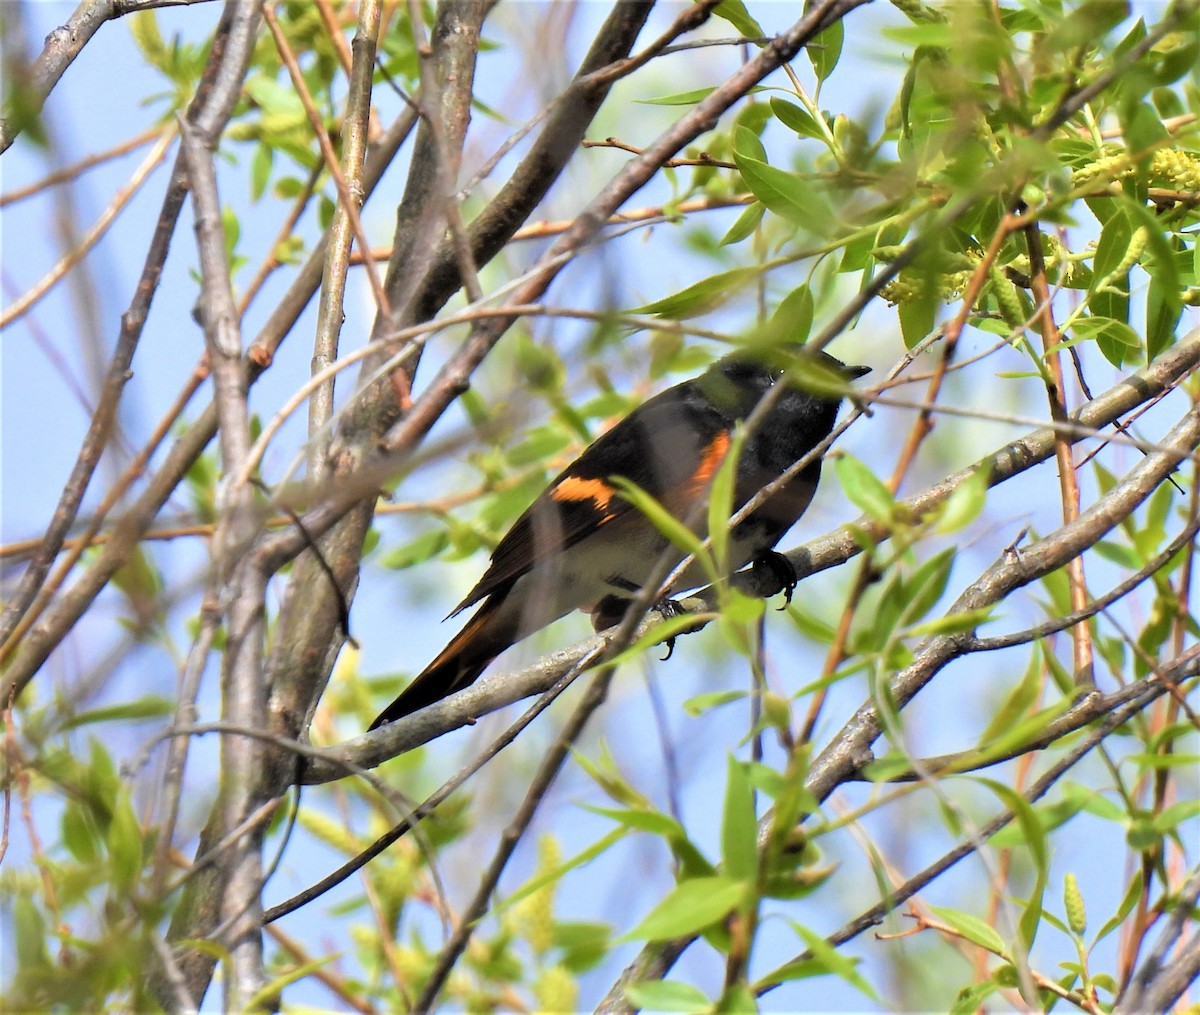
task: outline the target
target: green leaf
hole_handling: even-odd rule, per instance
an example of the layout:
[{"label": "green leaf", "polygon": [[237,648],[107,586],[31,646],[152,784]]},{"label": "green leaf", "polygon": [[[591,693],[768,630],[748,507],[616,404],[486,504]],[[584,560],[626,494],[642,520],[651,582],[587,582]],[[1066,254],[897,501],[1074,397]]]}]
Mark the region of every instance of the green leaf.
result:
[{"label": "green leaf", "polygon": [[844,493],[863,513],[878,520],[886,521],[891,519],[895,505],[894,497],[887,488],[862,461],[848,454],[842,454],[836,459],[835,470]]},{"label": "green leaf", "polygon": [[96,723],[114,721],[138,721],[159,718],[171,714],[174,708],[172,700],[164,697],[156,696],[147,696],[130,702],[87,710],[70,717],[63,725],[63,729],[73,729]]},{"label": "green leaf", "polygon": [[956,996],[954,1002],[949,1010],[949,1015],[971,1015],[981,1009],[983,1001],[996,992],[998,988],[995,978],[991,977],[983,982],[972,984],[961,989]]},{"label": "green leaf", "polygon": [[824,937],[793,921],[789,921],[797,934],[801,937],[812,957],[787,963],[769,973],[756,983],[756,989],[761,989],[792,980],[827,974],[835,975],[880,1005],[884,1004],[870,985],[857,971],[856,967],[860,960],[843,954],[827,942]]},{"label": "green leaf", "polygon": [[497,913],[504,911],[545,886],[558,882],[567,872],[584,865],[599,856],[626,835],[631,825],[614,829],[601,838],[572,857],[532,878],[501,903],[492,907],[492,912]]},{"label": "green leaf", "polygon": [[1005,784],[981,777],[980,782],[992,790],[1013,813],[1033,863],[1035,874],[1035,882],[1025,906],[1019,925],[1022,942],[1026,951],[1032,948],[1043,913],[1043,900],[1049,873],[1049,850],[1044,828],[1032,806],[1023,796]]},{"label": "green leaf", "polygon": [[946,49],[955,46],[960,40],[957,27],[944,20],[930,21],[884,28],[881,33],[885,37],[900,43],[907,49],[922,47],[937,49]]},{"label": "green leaf", "polygon": [[686,833],[682,826],[673,818],[661,812],[642,808],[620,809],[586,805],[587,810],[616,821],[627,828],[646,832],[666,838],[686,837]]},{"label": "green leaf", "polygon": [[221,216],[226,248],[226,254],[230,261],[231,267],[231,274],[234,267],[236,249],[240,236],[240,222],[234,209],[227,205],[222,208]]},{"label": "green leaf", "polygon": [[1071,328],[1072,337],[1078,341],[1094,340],[1127,347],[1133,350],[1140,349],[1141,341],[1134,330],[1127,323],[1109,318],[1092,315],[1078,319]]},{"label": "green leaf", "polygon": [[123,896],[129,892],[141,871],[143,862],[143,839],[139,824],[128,796],[121,793],[116,803],[106,837],[112,872],[112,887]]},{"label": "green leaf", "polygon": [[1127,890],[1117,911],[1098,931],[1093,941],[1093,945],[1105,937],[1122,924],[1142,896],[1144,884],[1142,871],[1138,869],[1134,873]]},{"label": "green leaf", "polygon": [[986,503],[986,497],[990,482],[989,470],[985,467],[975,470],[951,492],[939,511],[935,530],[938,534],[947,535],[963,530],[980,515]]},{"label": "green leaf", "polygon": [[651,314],[674,320],[686,319],[706,313],[724,304],[731,296],[751,283],[760,272],[755,268],[739,268],[711,276],[690,285],[676,293],[642,306],[634,308],[629,312],[639,314]]},{"label": "green leaf", "polygon": [[747,127],[739,124],[733,131],[733,150],[735,155],[764,162],[768,161],[766,150],[758,134]]},{"label": "green leaf", "polygon": [[680,883],[631,931],[617,939],[618,943],[631,940],[664,940],[697,933],[722,920],[743,902],[747,892],[747,884],[718,875],[687,880]]},{"label": "green leaf", "polygon": [[592,759],[578,751],[574,752],[574,760],[585,772],[610,798],[622,805],[638,808],[648,807],[648,801],[624,777],[617,767],[607,746],[602,743],[599,757]]},{"label": "green leaf", "polygon": [[[1086,795],[1080,794],[1065,795],[1062,800],[1034,807],[1034,812],[1041,827],[1047,833],[1063,825],[1083,809],[1087,801]],[[1010,825],[989,838],[989,844],[995,848],[1007,848],[1026,845],[1027,841],[1026,831],[1019,825]]]},{"label": "green leaf", "polygon": [[269,144],[256,144],[252,158],[250,170],[250,191],[252,200],[256,202],[264,195],[268,183],[274,159],[274,150]]},{"label": "green leaf", "polygon": [[766,34],[759,24],[749,12],[742,0],[723,0],[713,10],[714,15],[727,21],[736,28],[743,37],[750,38],[761,38]]},{"label": "green leaf", "polygon": [[797,105],[779,97],[771,97],[770,106],[779,121],[802,137],[808,137],[820,140],[826,140],[826,133],[808,111]]},{"label": "green leaf", "polygon": [[554,944],[560,951],[559,963],[572,973],[579,974],[593,968],[610,954],[612,931],[608,924],[579,921],[556,921],[552,928]]},{"label": "green leaf", "polygon": [[520,468],[543,464],[548,458],[561,452],[571,444],[572,436],[562,425],[550,424],[532,428],[525,435],[521,441],[507,450],[505,457],[510,465]]},{"label": "green leaf", "polygon": [[747,691],[732,690],[709,692],[691,697],[683,702],[683,709],[690,716],[695,717],[710,709],[735,701],[739,701],[747,698]]},{"label": "green leaf", "polygon": [[727,783],[722,822],[722,853],[726,875],[739,881],[750,882],[755,878],[758,867],[757,842],[757,826],[753,792],[744,766],[731,755],[728,759],[727,772]]},{"label": "green leaf", "polygon": [[806,45],[806,52],[815,71],[818,81],[824,81],[832,73],[840,58],[844,40],[844,23],[839,20],[819,34]]},{"label": "green leaf", "polygon": [[68,800],[62,814],[60,825],[62,841],[72,856],[82,864],[92,864],[99,858],[99,832],[93,815],[88,808],[73,800]]},{"label": "green leaf", "polygon": [[932,286],[926,286],[919,293],[899,304],[897,308],[902,337],[907,349],[913,349],[933,330],[936,319],[940,297]]},{"label": "green leaf", "polygon": [[994,714],[978,741],[980,747],[985,747],[1004,733],[1016,722],[1025,716],[1038,696],[1041,686],[1041,670],[1038,659],[1038,650],[1035,649],[1021,679]]},{"label": "green leaf", "polygon": [[[1162,142],[1170,140],[1170,134],[1151,104],[1144,101],[1132,103],[1123,103],[1118,111],[1125,143],[1132,152],[1145,152],[1151,150]],[[1143,157],[1148,164],[1149,155]]]},{"label": "green leaf", "polygon": [[29,974],[36,970],[49,969],[51,964],[46,944],[45,922],[40,910],[27,892],[20,892],[12,904],[13,935],[12,942],[15,946],[17,969],[24,973]]},{"label": "green leaf", "polygon": [[870,762],[861,770],[861,774],[868,780],[878,783],[886,783],[903,774],[912,772],[912,762],[906,755],[898,753],[889,753]]},{"label": "green leaf", "polygon": [[610,480],[622,497],[631,503],[662,534],[684,553],[693,556],[713,581],[718,581],[719,574],[711,553],[703,545],[703,541],[681,521],[677,519],[655,498],[624,477],[612,476]]},{"label": "green leaf", "polygon": [[1070,707],[1070,699],[1063,698],[1025,718],[1015,722],[998,731],[998,736],[984,748],[990,756],[999,756],[1009,751],[1021,748],[1045,732],[1046,727]]},{"label": "green leaf", "polygon": [[774,313],[768,326],[771,334],[778,334],[786,336],[788,341],[803,344],[807,339],[811,330],[814,314],[814,301],[810,286],[806,284],[795,289],[782,300]]},{"label": "green leaf", "polygon": [[289,128],[307,123],[307,115],[299,95],[290,85],[284,85],[274,79],[261,74],[249,77],[243,86],[244,90],[261,110],[264,131],[284,131]]},{"label": "green leaf", "polygon": [[[1093,261],[1093,279],[1089,291],[1089,308],[1093,316],[1107,318],[1127,324],[1129,315],[1129,270],[1120,270],[1130,249],[1135,229],[1126,207],[1123,203],[1108,219],[1101,231]],[[1127,357],[1127,347],[1122,344],[1114,344],[1106,331],[1096,336],[1101,353],[1115,366],[1120,367]]]},{"label": "green leaf", "polygon": [[92,737],[89,741],[89,753],[88,764],[82,773],[82,780],[88,802],[102,817],[105,822],[110,820],[120,786],[120,782],[110,754],[98,738]]},{"label": "green leaf", "polygon": [[383,556],[381,563],[386,568],[394,570],[403,570],[420,564],[439,554],[450,545],[450,534],[444,529],[437,529],[418,537],[407,544],[390,551]]},{"label": "green leaf", "polygon": [[764,161],[739,155],[735,152],[734,161],[748,188],[768,209],[818,236],[828,236],[834,232],[836,223],[832,210],[827,201],[808,181],[797,175],[774,167]]},{"label": "green leaf", "polygon": [[947,585],[956,554],[956,548],[950,547],[939,552],[920,565],[904,583],[905,595],[904,617],[906,622],[913,621],[926,615],[941,598]]},{"label": "green leaf", "polygon": [[646,99],[635,99],[634,102],[641,104],[672,106],[693,105],[705,98],[714,91],[714,87],[710,86],[686,92]]},{"label": "green leaf", "polygon": [[1130,213],[1135,225],[1146,230],[1148,252],[1150,256],[1142,259],[1142,265],[1151,278],[1151,284],[1147,299],[1147,355],[1151,360],[1173,344],[1175,327],[1182,311],[1182,289],[1176,252],[1159,220],[1143,206],[1130,202]]},{"label": "green leaf", "polygon": [[128,20],[129,29],[136,45],[148,62],[161,71],[165,71],[167,67],[167,48],[161,35],[156,15],[152,9],[134,13]]},{"label": "green leaf", "polygon": [[719,242],[721,246],[731,245],[739,242],[753,233],[765,213],[765,207],[761,202],[755,201],[746,207]]},{"label": "green leaf", "polygon": [[739,430],[735,435],[722,459],[710,486],[707,510],[707,529],[710,541],[711,553],[717,573],[723,574],[729,571],[729,549],[730,529],[729,520],[733,510],[734,487],[737,477],[737,468],[745,438]]},{"label": "green leaf", "polygon": [[623,989],[626,999],[637,1008],[653,1011],[688,1013],[709,1011],[712,1007],[712,1001],[694,985],[672,980],[652,980],[627,984]]},{"label": "green leaf", "polygon": [[938,907],[931,907],[931,911],[943,922],[958,932],[961,936],[995,954],[1007,958],[1008,952],[1003,940],[995,929],[987,923],[974,915],[953,909]]},{"label": "green leaf", "polygon": [[975,631],[981,624],[990,621],[994,606],[987,606],[971,610],[954,612],[920,623],[906,627],[903,633],[905,637],[917,638]]},{"label": "green leaf", "polygon": [[257,991],[246,1003],[246,1011],[263,1011],[271,1006],[272,1002],[277,1002],[280,993],[284,987],[307,977],[320,968],[338,959],[337,955],[331,954],[287,969]]},{"label": "green leaf", "polygon": [[1178,767],[1188,767],[1200,765],[1200,754],[1172,754],[1164,755],[1156,754],[1138,753],[1125,756],[1120,760],[1124,764],[1131,764],[1150,769],[1168,769]]},{"label": "green leaf", "polygon": [[1193,799],[1179,802],[1166,808],[1154,816],[1153,823],[1155,829],[1165,833],[1173,830],[1181,823],[1200,814],[1200,800]]}]

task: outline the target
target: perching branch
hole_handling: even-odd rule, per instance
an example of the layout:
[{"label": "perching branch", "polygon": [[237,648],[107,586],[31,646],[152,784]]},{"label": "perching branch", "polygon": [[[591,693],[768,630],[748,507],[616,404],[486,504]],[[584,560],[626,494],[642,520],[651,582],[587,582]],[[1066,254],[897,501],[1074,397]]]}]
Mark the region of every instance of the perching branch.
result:
[{"label": "perching branch", "polygon": [[[333,749],[367,768],[429,741],[478,717],[547,687],[579,657],[595,648],[598,639],[591,639],[560,651],[517,673],[487,675],[471,687],[436,704]],[[1112,424],[1141,403],[1168,389],[1200,363],[1200,328],[1184,338],[1153,363],[1079,408],[1072,422],[1096,430]],[[1010,443],[966,469],[962,469],[921,492],[897,503],[903,517],[918,518],[931,512],[980,469],[985,469],[992,487],[1014,477],[1054,455],[1055,431],[1047,427]],[[863,551],[854,533],[858,532],[877,542],[889,537],[885,524],[864,516],[851,524],[787,553],[800,578],[840,565]],[[734,586],[749,595],[768,597],[781,591],[777,580],[754,568],[737,575]],[[715,593],[705,593],[683,600],[680,605],[692,612],[712,611],[716,601]],[[304,776],[305,781],[319,782],[338,777],[337,769],[310,766]]]}]

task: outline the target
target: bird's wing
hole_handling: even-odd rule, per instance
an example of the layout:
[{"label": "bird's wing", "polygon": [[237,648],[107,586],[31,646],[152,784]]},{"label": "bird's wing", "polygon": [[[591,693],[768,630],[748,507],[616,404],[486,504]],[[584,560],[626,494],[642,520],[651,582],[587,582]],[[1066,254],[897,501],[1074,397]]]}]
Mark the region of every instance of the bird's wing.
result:
[{"label": "bird's wing", "polygon": [[652,398],[596,440],[538,496],[496,546],[487,572],[454,612],[461,611],[511,583],[548,558],[567,549],[601,529],[627,519],[637,510],[617,492],[609,477],[621,475],[662,502],[677,518],[685,514],[722,462],[730,442],[729,424],[717,413],[688,395],[683,384]]}]

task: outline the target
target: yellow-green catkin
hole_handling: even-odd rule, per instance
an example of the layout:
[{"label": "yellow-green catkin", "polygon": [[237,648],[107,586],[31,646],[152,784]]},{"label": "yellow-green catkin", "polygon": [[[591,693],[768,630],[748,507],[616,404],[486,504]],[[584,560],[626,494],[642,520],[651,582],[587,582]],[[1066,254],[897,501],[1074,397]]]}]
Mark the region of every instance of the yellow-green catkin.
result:
[{"label": "yellow-green catkin", "polygon": [[1128,152],[1104,156],[1074,171],[1071,177],[1071,183],[1074,188],[1088,192],[1104,191],[1112,182],[1131,174],[1134,168],[1132,158]]},{"label": "yellow-green catkin", "polygon": [[1006,324],[1014,330],[1024,329],[1027,322],[1024,308],[1017,294],[1016,287],[993,262],[989,272],[989,281],[1001,315]]},{"label": "yellow-green catkin", "polygon": [[1119,279],[1132,269],[1138,262],[1148,243],[1149,235],[1147,227],[1140,227],[1131,235],[1128,247],[1121,260],[1108,275],[1104,277],[1096,288],[1097,291],[1104,291],[1110,284]]},{"label": "yellow-green catkin", "polygon": [[1154,153],[1151,161],[1150,172],[1153,181],[1170,189],[1191,192],[1200,191],[1200,159],[1193,154],[1182,150],[1163,149]]},{"label": "yellow-green catkin", "polygon": [[539,1011],[545,1013],[573,1013],[578,1011],[578,985],[576,980],[566,969],[558,964],[542,971],[535,983],[533,989]]},{"label": "yellow-green catkin", "polygon": [[[550,882],[537,889],[516,905],[514,913],[514,918],[521,932],[536,955],[544,955],[554,945],[553,924],[555,893],[557,882]],[[550,835],[542,835],[538,843],[538,876],[543,875],[557,868],[562,862],[561,851],[557,839]]]},{"label": "yellow-green catkin", "polygon": [[1085,904],[1074,873],[1066,873],[1064,880],[1064,907],[1066,912],[1068,925],[1073,933],[1081,936],[1087,928]]}]

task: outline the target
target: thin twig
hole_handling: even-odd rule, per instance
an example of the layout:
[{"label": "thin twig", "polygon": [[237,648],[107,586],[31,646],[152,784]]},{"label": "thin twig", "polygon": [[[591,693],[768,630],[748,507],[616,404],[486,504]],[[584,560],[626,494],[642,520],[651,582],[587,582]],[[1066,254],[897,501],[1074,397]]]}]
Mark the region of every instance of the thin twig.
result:
[{"label": "thin twig", "polygon": [[[1024,230],[1031,267],[1031,290],[1039,307],[1037,321],[1043,342],[1044,360],[1049,372],[1049,382],[1046,386],[1051,419],[1059,424],[1068,418],[1063,370],[1060,353],[1061,335],[1053,316],[1045,262],[1041,244],[1041,233],[1036,223],[1030,223]],[[1071,523],[1080,516],[1080,494],[1071,444],[1061,435],[1055,444],[1064,523]],[[1093,646],[1088,625],[1080,624],[1071,629],[1074,660],[1074,679],[1081,689],[1095,687]],[[1082,555],[1065,564],[1072,612],[1079,612],[1087,608],[1088,596]]]},{"label": "thin twig", "polygon": [[0,209],[12,204],[36,195],[46,189],[75,179],[91,168],[120,157],[159,138],[165,131],[173,131],[172,127],[154,126],[102,152],[95,153],[73,164],[46,174],[27,186],[0,194]]},{"label": "thin twig", "polygon": [[513,819],[501,834],[499,845],[480,882],[476,892],[459,919],[457,928],[439,953],[425,986],[414,1006],[414,1011],[431,1011],[446,980],[469,941],[479,920],[486,913],[500,876],[590,718],[604,702],[614,671],[610,666],[593,675],[586,693],[545,754]]},{"label": "thin twig", "polygon": [[[278,51],[304,108],[317,141],[326,167],[337,188],[340,207],[344,208],[352,231],[361,249],[367,252],[370,248],[358,211],[358,203],[353,198],[341,169],[332,144],[297,61],[272,9],[270,2],[262,6],[263,17],[270,30]],[[389,301],[375,265],[369,258],[365,262],[369,281],[377,304],[383,312],[388,313]]]},{"label": "thin twig", "polygon": [[[113,0],[94,0],[79,5],[66,22],[46,35],[42,51],[32,63],[24,63],[24,54],[5,54],[11,63],[6,79],[25,91],[23,103],[27,117],[38,116],[47,97],[69,66],[105,22],[115,16]],[[19,135],[22,125],[6,117],[0,119],[0,154],[7,150]],[[19,19],[19,11],[15,9],[5,13]],[[13,31],[12,26],[6,25],[5,38]]]},{"label": "thin twig", "polygon": [[[312,373],[316,374],[337,358],[340,331],[344,315],[344,297],[350,250],[356,229],[355,221],[363,199],[362,175],[367,143],[367,126],[371,108],[372,82],[380,14],[378,0],[366,0],[360,5],[343,129],[344,191],[339,189],[340,199],[330,229],[312,361]],[[314,483],[327,478],[329,437],[325,433],[333,413],[334,383],[332,378],[316,390],[310,403],[309,422],[309,473]],[[368,258],[368,273],[383,308],[388,307],[373,264]],[[360,234],[360,248],[369,259],[369,250]],[[329,8],[322,3],[323,16]]]},{"label": "thin twig", "polygon": [[[11,596],[0,619],[0,662],[9,662],[3,684],[7,689],[23,687],[49,651],[114,573],[122,560],[136,548],[136,538],[128,541],[110,555],[111,568],[102,569],[97,561],[82,581],[89,585],[65,612],[64,623],[46,625],[44,638],[20,638],[21,651],[28,652],[31,642],[39,643],[23,673],[16,663],[14,627],[24,619],[72,523],[114,426],[117,404],[130,375],[128,371],[157,287],[186,191],[182,152],[178,153],[135,293],[124,315],[102,391],[76,461],[43,540],[43,548],[28,567],[15,594]],[[237,93],[221,75],[229,51],[237,53],[245,37],[245,21],[237,6],[229,5],[215,30],[207,64],[186,115],[190,123],[227,117]]]},{"label": "thin twig", "polygon": [[164,131],[147,156],[134,172],[128,182],[116,191],[111,201],[74,249],[67,252],[37,283],[0,313],[0,329],[6,328],[26,314],[94,248],[155,168],[160,165],[175,137],[174,130]]}]

